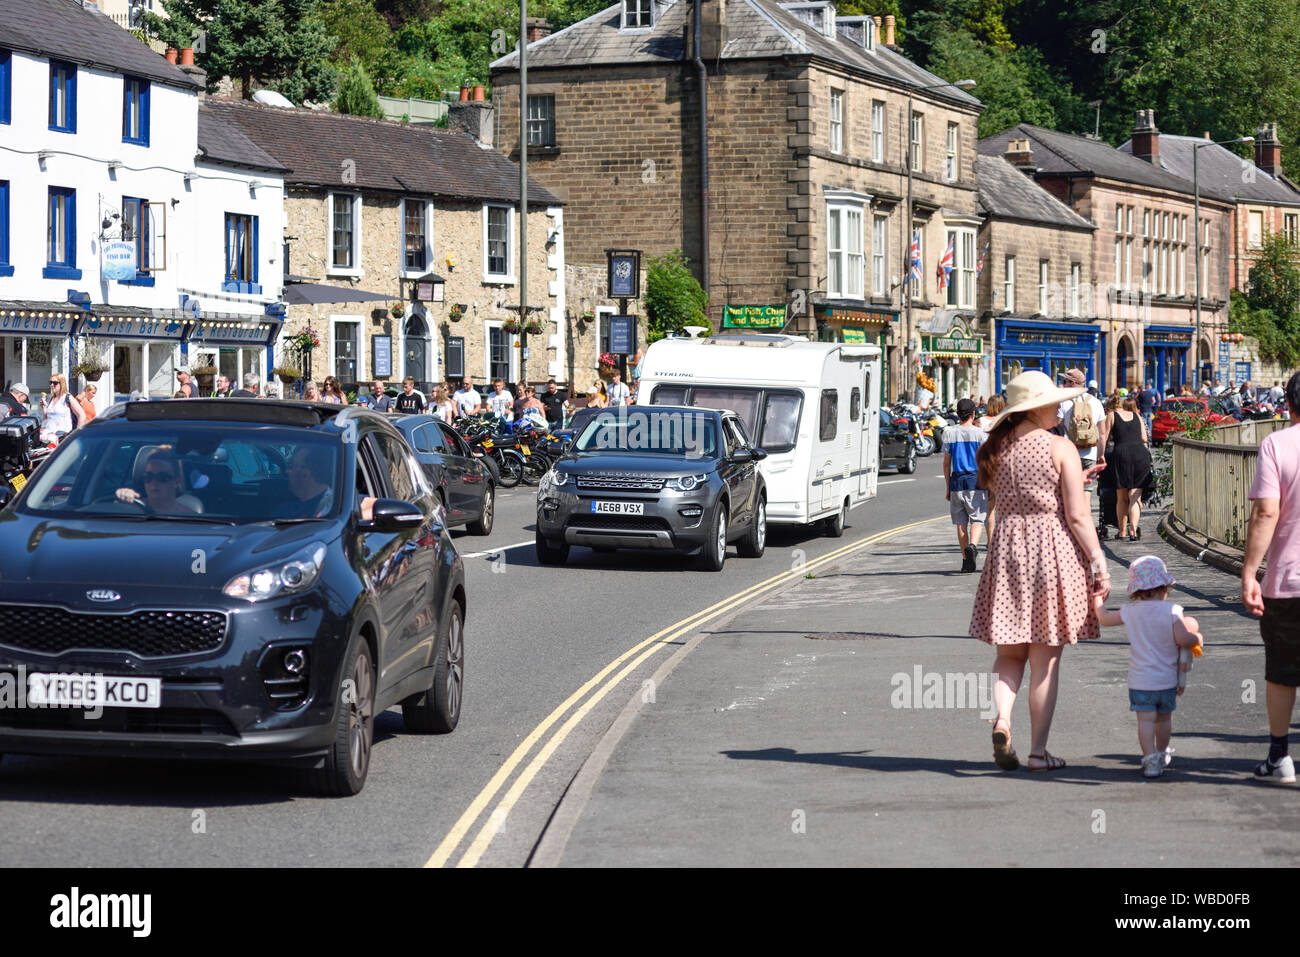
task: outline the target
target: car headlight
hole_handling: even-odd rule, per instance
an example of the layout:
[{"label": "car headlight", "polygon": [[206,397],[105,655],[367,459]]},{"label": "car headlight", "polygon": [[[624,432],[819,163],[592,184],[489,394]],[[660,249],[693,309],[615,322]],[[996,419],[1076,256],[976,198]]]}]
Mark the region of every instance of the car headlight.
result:
[{"label": "car headlight", "polygon": [[667,489],[684,492],[690,492],[706,482],[706,474],[697,474],[674,478],[669,478],[663,486]]},{"label": "car headlight", "polygon": [[303,591],[315,584],[321,573],[326,553],[325,544],[313,543],[289,559],[232,578],[223,588],[223,593],[228,596],[254,602]]},{"label": "car headlight", "polygon": [[563,487],[569,480],[569,476],[566,472],[553,468],[549,473],[552,479],[552,484],[556,487]]}]

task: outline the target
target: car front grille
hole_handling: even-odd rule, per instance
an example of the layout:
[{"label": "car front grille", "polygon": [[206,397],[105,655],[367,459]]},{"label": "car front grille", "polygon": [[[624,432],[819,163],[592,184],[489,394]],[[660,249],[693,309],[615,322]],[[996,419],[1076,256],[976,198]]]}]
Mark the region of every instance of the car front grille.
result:
[{"label": "car front grille", "polygon": [[227,625],[226,614],[214,612],[149,610],[123,614],[81,613],[48,606],[22,605],[0,605],[0,645],[19,650],[43,654],[58,654],[73,650],[128,652],[143,658],[154,658],[210,652],[219,648],[225,640]]},{"label": "car front grille", "polygon": [[0,710],[0,729],[64,731],[82,731],[135,734],[172,734],[237,736],[237,732],[230,720],[219,712],[201,709],[168,708],[150,709],[128,708],[104,708],[97,711],[78,708],[29,708]]},{"label": "car front grille", "polygon": [[579,491],[632,491],[657,492],[661,490],[664,483],[664,479],[646,478],[628,478],[608,476],[578,476],[576,480]]},{"label": "car front grille", "polygon": [[651,517],[620,515],[580,515],[570,518],[567,524],[568,528],[628,531],[672,531],[668,520],[658,517]]}]

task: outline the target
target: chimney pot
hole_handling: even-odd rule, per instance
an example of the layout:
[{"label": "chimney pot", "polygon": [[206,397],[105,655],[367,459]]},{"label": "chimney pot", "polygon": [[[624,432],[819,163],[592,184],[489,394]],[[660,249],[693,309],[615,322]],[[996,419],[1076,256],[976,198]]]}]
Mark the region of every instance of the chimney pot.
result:
[{"label": "chimney pot", "polygon": [[526,23],[526,29],[527,42],[531,44],[548,36],[552,33],[553,27],[547,19],[539,17],[529,17]]},{"label": "chimney pot", "polygon": [[871,19],[874,23],[874,45],[880,45],[882,41],[882,32],[883,18],[880,16],[872,16]]},{"label": "chimney pot", "polygon": [[885,45],[891,47],[895,46],[895,37],[896,19],[894,15],[886,15],[884,18],[885,35],[884,40]]},{"label": "chimney pot", "polygon": [[1159,134],[1155,124],[1154,109],[1143,109],[1136,112],[1135,124],[1131,137],[1131,147],[1132,155],[1154,165],[1159,165]]},{"label": "chimney pot", "polygon": [[1023,171],[1032,172],[1034,168],[1032,147],[1028,138],[1015,138],[1008,140],[1007,147],[1004,155],[1006,160]]},{"label": "chimney pot", "polygon": [[1271,176],[1276,177],[1282,174],[1281,153],[1281,146],[1277,133],[1277,122],[1268,122],[1262,124],[1255,132],[1255,165],[1264,172]]}]

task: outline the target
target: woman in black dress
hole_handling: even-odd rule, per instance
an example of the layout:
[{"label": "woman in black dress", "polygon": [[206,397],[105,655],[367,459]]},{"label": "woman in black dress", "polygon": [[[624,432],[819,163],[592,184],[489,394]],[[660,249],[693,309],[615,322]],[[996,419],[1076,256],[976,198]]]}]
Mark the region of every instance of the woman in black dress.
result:
[{"label": "woman in black dress", "polygon": [[1117,496],[1117,513],[1120,539],[1135,541],[1140,540],[1141,530],[1139,525],[1142,491],[1150,476],[1151,460],[1147,445],[1148,438],[1144,423],[1139,414],[1135,397],[1129,396],[1123,399],[1120,407],[1109,413],[1100,425],[1100,448],[1105,450],[1108,439],[1113,439],[1114,446],[1107,464],[1114,471]]}]

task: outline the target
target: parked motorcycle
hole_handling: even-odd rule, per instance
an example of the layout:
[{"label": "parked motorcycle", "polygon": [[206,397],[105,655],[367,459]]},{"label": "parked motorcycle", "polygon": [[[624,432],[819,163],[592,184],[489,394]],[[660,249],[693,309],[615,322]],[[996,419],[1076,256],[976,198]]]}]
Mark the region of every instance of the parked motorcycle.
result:
[{"label": "parked motorcycle", "polygon": [[7,497],[11,497],[21,491],[32,474],[50,453],[51,448],[39,444],[40,420],[31,415],[10,416],[0,423],[0,480]]}]

